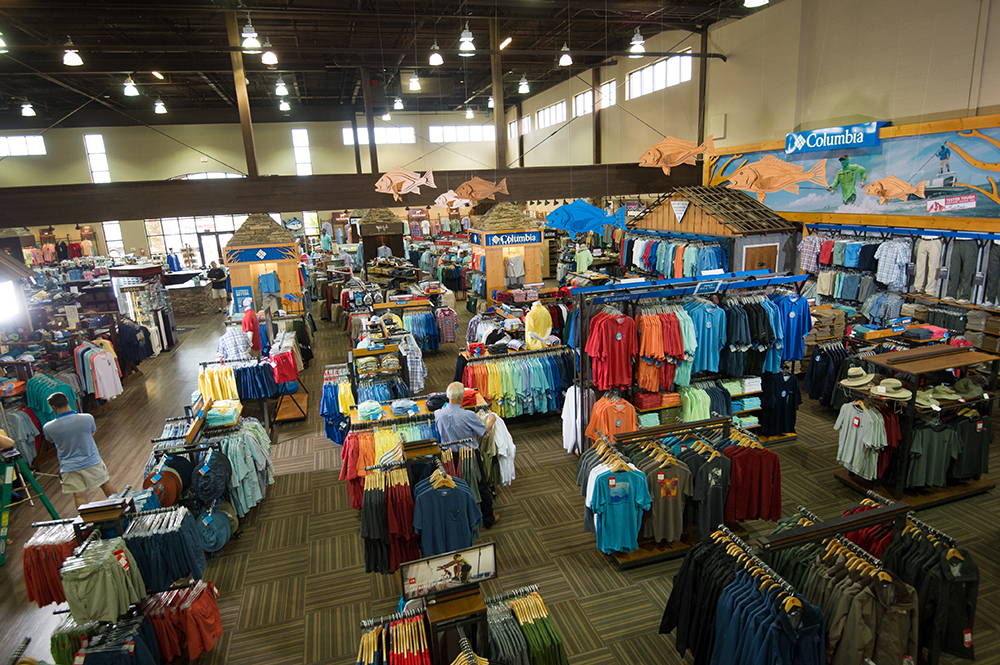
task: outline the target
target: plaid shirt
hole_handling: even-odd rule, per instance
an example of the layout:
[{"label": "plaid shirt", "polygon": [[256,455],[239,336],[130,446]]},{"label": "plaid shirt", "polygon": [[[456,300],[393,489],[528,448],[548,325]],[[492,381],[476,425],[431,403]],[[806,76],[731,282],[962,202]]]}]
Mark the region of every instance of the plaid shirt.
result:
[{"label": "plaid shirt", "polygon": [[880,245],[875,254],[878,264],[876,275],[876,280],[891,289],[900,291],[905,289],[907,282],[906,266],[911,259],[912,251],[910,244],[902,240],[891,240]]},{"label": "plaid shirt", "polygon": [[250,359],[250,352],[251,344],[245,333],[236,327],[230,326],[219,340],[217,351],[220,356],[226,360],[241,360]]},{"label": "plaid shirt", "polygon": [[424,387],[427,370],[422,360],[422,352],[415,338],[411,334],[404,337],[399,347],[405,356],[406,360],[411,392],[413,394],[420,394]]},{"label": "plaid shirt", "polygon": [[809,235],[802,239],[798,247],[800,258],[800,267],[803,272],[814,273],[818,272],[818,260],[821,246],[823,242],[823,237],[816,235]]}]

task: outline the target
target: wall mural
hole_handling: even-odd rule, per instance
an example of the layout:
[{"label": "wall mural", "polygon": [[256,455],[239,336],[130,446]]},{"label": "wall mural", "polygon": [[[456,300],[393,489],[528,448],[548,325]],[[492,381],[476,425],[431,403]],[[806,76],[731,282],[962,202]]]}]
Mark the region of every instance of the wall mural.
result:
[{"label": "wall mural", "polygon": [[709,174],[705,184],[725,186],[746,191],[776,211],[857,214],[881,214],[927,216],[1000,217],[1000,194],[997,183],[1000,172],[1000,127],[884,139],[879,146],[788,155],[782,150],[751,152],[720,156],[706,156]]}]

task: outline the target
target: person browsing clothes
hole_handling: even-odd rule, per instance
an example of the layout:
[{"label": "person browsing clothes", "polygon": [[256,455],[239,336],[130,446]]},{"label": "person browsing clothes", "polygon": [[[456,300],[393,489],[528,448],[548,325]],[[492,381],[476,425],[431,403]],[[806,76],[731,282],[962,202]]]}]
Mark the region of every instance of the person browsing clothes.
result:
[{"label": "person browsing clothes", "polygon": [[42,428],[44,436],[55,446],[59,462],[60,478],[63,493],[72,494],[77,507],[88,502],[90,491],[100,488],[106,498],[115,492],[109,481],[107,468],[101,457],[93,436],[96,431],[96,425],[92,414],[78,413],[70,408],[67,397],[61,393],[53,393],[47,400],[55,415],[54,419],[46,423]]},{"label": "person browsing clothes", "polygon": [[446,443],[468,438],[477,440],[493,429],[497,415],[491,412],[487,417],[485,425],[472,411],[462,408],[465,386],[459,382],[453,382],[447,386],[446,391],[448,402],[445,406],[435,411],[435,421],[442,442]]},{"label": "person browsing clothes", "polygon": [[[213,300],[223,300],[228,301],[228,296],[226,288],[227,278],[225,270],[218,265],[215,261],[212,261],[207,276],[212,283],[211,296]],[[222,312],[224,308],[220,305],[217,311]]]}]

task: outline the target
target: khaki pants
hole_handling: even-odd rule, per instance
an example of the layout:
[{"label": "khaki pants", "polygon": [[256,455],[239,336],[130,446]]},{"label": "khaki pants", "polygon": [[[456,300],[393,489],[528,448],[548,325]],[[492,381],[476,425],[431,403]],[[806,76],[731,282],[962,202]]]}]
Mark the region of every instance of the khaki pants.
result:
[{"label": "khaki pants", "polygon": [[940,264],[942,244],[941,239],[927,239],[921,238],[916,242],[915,256],[916,270],[913,290],[931,295],[936,295],[937,289],[937,275]]}]

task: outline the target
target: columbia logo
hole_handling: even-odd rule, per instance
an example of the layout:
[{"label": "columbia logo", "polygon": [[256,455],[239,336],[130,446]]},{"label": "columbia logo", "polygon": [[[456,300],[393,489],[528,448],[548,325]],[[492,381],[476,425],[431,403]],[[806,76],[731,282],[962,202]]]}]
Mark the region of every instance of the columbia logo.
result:
[{"label": "columbia logo", "polygon": [[793,151],[797,151],[804,147],[806,143],[806,138],[800,134],[793,135]]},{"label": "columbia logo", "polygon": [[263,260],[266,256],[266,252],[262,249],[258,249],[258,250],[255,254],[258,258],[259,259]]}]

